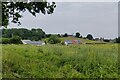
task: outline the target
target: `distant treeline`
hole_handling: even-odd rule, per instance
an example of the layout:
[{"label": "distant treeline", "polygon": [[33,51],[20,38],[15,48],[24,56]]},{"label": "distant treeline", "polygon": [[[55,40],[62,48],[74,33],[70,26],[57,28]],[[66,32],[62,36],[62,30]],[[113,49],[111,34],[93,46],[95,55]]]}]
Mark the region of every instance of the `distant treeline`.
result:
[{"label": "distant treeline", "polygon": [[3,29],[2,32],[2,38],[11,38],[17,36],[18,36],[22,39],[36,40],[41,40],[41,39],[46,37],[46,36],[45,32],[41,29],[32,29],[30,30],[22,28],[20,29],[15,28],[13,29]]},{"label": "distant treeline", "polygon": [[48,38],[48,41],[46,41],[52,44],[60,43],[61,41],[60,42],[59,37],[67,37],[72,36],[77,38],[81,38],[85,39],[94,40],[99,41],[97,40],[107,42],[111,42],[111,41],[115,43],[120,43],[120,37],[119,37],[115,39],[110,40],[112,39],[106,39],[102,38],[102,39],[97,38],[99,39],[94,39],[92,35],[90,34],[89,33],[86,37],[82,37],[82,35],[78,32],[74,34],[76,35],[68,35],[67,33],[63,34],[46,34],[43,30],[39,28],[37,29],[33,29],[29,30],[24,28],[16,29],[18,28],[15,28],[11,29],[2,29],[2,39],[0,39],[0,43],[7,44],[20,44],[21,43],[21,39],[25,40],[29,40],[36,41],[40,40],[44,38]]}]

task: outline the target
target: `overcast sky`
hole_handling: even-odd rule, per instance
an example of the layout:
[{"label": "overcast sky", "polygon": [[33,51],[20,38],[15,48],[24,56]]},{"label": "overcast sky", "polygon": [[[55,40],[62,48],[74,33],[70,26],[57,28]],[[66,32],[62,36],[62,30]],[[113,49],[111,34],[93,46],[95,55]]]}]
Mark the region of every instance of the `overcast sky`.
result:
[{"label": "overcast sky", "polygon": [[17,26],[17,24],[15,24],[9,23],[11,24],[7,27],[10,28],[25,28],[29,29],[34,28],[39,28],[43,29],[46,33],[67,33],[72,34],[76,32],[80,32],[83,36],[85,36],[90,33],[91,35],[92,33],[93,37],[97,37],[112,38],[116,38],[118,35],[118,7],[117,2],[57,2],[56,4],[57,6],[53,14],[45,15],[41,14],[37,14],[37,17],[32,16],[32,15],[27,12],[23,13],[23,18],[21,19],[20,20],[22,24],[21,26]]}]

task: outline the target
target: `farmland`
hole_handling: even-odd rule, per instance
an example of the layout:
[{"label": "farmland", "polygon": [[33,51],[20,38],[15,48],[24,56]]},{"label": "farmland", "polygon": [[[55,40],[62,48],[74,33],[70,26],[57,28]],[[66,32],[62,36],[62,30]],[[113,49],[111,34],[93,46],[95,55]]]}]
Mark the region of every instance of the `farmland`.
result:
[{"label": "farmland", "polygon": [[118,66],[117,62],[118,58],[118,44],[97,44],[91,45],[87,44],[73,45],[68,46],[56,44],[56,45],[35,46],[33,45],[21,45],[23,44],[16,45],[13,44],[9,45],[2,45],[2,54],[3,72],[3,78],[64,78],[62,77],[71,78],[117,78],[118,76]]},{"label": "farmland", "polygon": [[[38,1],[32,0],[18,1],[10,0],[12,1],[7,0],[5,1],[3,0],[1,4],[1,12],[0,42],[0,79],[3,78],[6,80],[10,80],[8,78],[12,80],[20,78],[20,80],[28,79],[49,79],[49,78],[53,79],[62,78],[63,80],[67,80],[63,78],[71,79],[75,80],[81,78],[87,80],[93,80],[97,79],[104,80],[115,78],[119,79],[120,75],[120,57],[119,53],[120,47],[120,36],[118,28],[118,20],[117,16],[119,11],[118,6],[119,5],[118,1],[108,1],[104,2],[100,0],[96,2],[87,0],[85,2],[69,1],[71,0],[63,1],[56,1],[42,0]],[[19,25],[13,25],[17,23]]]}]

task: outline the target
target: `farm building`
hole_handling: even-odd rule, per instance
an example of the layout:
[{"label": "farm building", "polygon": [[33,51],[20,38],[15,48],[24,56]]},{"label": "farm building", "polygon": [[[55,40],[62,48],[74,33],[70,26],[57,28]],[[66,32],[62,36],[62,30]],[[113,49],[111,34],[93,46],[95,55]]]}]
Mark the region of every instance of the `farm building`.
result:
[{"label": "farm building", "polygon": [[24,44],[28,44],[39,45],[45,45],[45,42],[41,41],[36,41],[26,40],[22,40],[23,45]]},{"label": "farm building", "polygon": [[65,40],[64,43],[65,45],[74,44],[80,44],[80,40]]}]

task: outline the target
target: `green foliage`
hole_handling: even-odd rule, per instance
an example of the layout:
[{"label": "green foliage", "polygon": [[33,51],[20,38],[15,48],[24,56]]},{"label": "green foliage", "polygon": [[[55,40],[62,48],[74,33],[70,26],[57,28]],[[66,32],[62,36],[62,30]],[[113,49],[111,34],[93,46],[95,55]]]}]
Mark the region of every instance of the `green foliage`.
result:
[{"label": "green foliage", "polygon": [[45,32],[41,29],[37,28],[39,29],[31,29],[31,30],[20,28],[22,29],[18,29],[14,28],[12,29],[3,29],[2,32],[2,37],[5,38],[10,38],[14,36],[18,36],[22,38],[23,39],[37,40],[41,40],[41,38],[45,38],[46,36],[45,37]]},{"label": "green foliage", "polygon": [[66,33],[62,36],[64,37],[68,37],[68,34]]},{"label": "green foliage", "polygon": [[88,34],[86,38],[90,40],[93,40],[93,36],[90,34]]},{"label": "green foliage", "polygon": [[52,34],[46,34],[46,36],[48,39],[51,35]]},{"label": "green foliage", "polygon": [[21,43],[21,38],[19,36],[15,36],[11,38],[10,37],[10,42],[13,44],[21,44],[22,42]]},{"label": "green foliage", "polygon": [[59,34],[56,36],[61,37],[61,35]]},{"label": "green foliage", "polygon": [[102,41],[109,42],[111,41],[109,39],[105,39]]},{"label": "green foliage", "polygon": [[116,39],[116,43],[120,43],[120,37],[119,37],[117,38]]},{"label": "green foliage", "polygon": [[94,45],[78,45],[64,46],[56,44],[54,45],[55,44],[51,45],[42,46],[24,45],[3,45],[3,55],[2,62],[3,66],[2,70],[3,74],[3,78],[118,78],[118,45],[116,44],[112,44]]},{"label": "green foliage", "polygon": [[11,42],[9,38],[2,38],[2,44],[10,44]]},{"label": "green foliage", "polygon": [[10,22],[17,23],[18,23],[19,26],[21,24],[19,20],[22,16],[21,12],[29,11],[33,16],[36,16],[36,13],[40,13],[40,12],[44,14],[48,13],[46,14],[52,14],[54,10],[55,6],[56,8],[55,2],[52,2],[50,5],[50,3],[45,1],[35,2],[31,2],[25,1],[27,2],[13,2],[15,3],[11,2],[2,2],[2,26],[6,26],[7,27],[9,20],[9,18],[12,18],[12,21]]},{"label": "green foliage", "polygon": [[52,44],[60,43],[61,42],[59,38],[56,36],[51,36],[48,40],[49,43]]},{"label": "green foliage", "polygon": [[76,37],[80,38],[78,37],[80,37],[80,33],[78,31],[75,36]]},{"label": "green foliage", "polygon": [[30,40],[35,41],[41,40],[37,38],[39,37],[33,36],[30,38]]},{"label": "green foliage", "polygon": [[15,36],[11,38],[2,38],[2,44],[21,44],[22,42],[21,43],[21,38],[19,36]]}]

